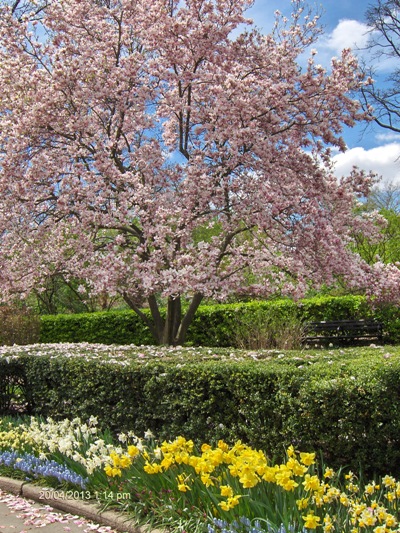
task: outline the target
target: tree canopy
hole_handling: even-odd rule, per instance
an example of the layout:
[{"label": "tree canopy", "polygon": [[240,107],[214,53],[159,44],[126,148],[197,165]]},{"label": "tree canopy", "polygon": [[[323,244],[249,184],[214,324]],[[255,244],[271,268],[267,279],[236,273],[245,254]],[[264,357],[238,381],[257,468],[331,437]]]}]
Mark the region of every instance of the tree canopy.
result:
[{"label": "tree canopy", "polygon": [[[356,230],[370,236],[376,229],[369,216],[353,215],[355,197],[367,194],[372,179],[357,170],[338,181],[331,170],[329,147],[345,150],[341,129],[365,117],[353,95],[364,81],[349,49],[333,60],[329,72],[317,63],[312,49],[305,69],[297,61],[319,36],[318,20],[305,11],[301,0],[293,2],[294,12],[290,22],[278,18],[272,34],[261,35],[244,16],[252,0],[111,0],[107,2],[76,0],[25,2],[1,7],[0,26],[0,277],[3,297],[14,294],[25,296],[34,288],[39,291],[54,274],[82,279],[80,292],[118,294],[148,322],[158,343],[181,343],[202,297],[222,297],[242,292],[264,297],[277,291],[299,297],[307,289],[310,278],[315,284],[331,282],[335,276],[350,277],[354,283],[366,278],[366,264],[347,246]],[[151,321],[140,310],[145,300],[151,309]],[[167,300],[166,317],[160,313],[160,297]],[[189,300],[182,310],[182,297]]]}]

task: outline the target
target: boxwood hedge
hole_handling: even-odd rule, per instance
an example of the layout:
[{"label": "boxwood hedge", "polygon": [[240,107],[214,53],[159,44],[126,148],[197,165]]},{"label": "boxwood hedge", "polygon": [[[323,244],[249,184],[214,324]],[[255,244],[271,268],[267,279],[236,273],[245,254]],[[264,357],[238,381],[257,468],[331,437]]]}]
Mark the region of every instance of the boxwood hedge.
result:
[{"label": "boxwood hedge", "polygon": [[292,444],[304,451],[321,450],[327,463],[333,467],[344,466],[358,470],[360,465],[369,473],[400,475],[400,351],[395,347],[287,353],[271,352],[225,352],[210,350],[198,355],[195,348],[185,356],[179,352],[168,357],[148,357],[137,350],[119,359],[113,356],[53,355],[49,346],[38,355],[21,351],[18,355],[4,354],[0,359],[0,390],[5,391],[7,383],[24,383],[16,398],[1,398],[4,413],[15,402],[23,406],[26,412],[58,419],[78,416],[85,420],[96,415],[102,426],[118,431],[134,430],[139,436],[149,429],[162,440],[182,435],[198,442],[214,442],[221,438],[231,442],[239,439],[255,447],[265,449],[271,456],[281,454],[287,445]]},{"label": "boxwood hedge", "polygon": [[[288,299],[279,300],[204,306],[200,307],[189,329],[187,340],[188,344],[196,346],[206,346],[225,347],[237,345],[240,326],[263,322],[270,327],[282,325],[295,320],[301,323],[309,321],[357,318],[375,318],[384,324],[385,342],[400,343],[400,308],[395,306],[390,306],[373,309],[363,296],[346,296],[338,297],[320,296],[296,302]],[[92,342],[110,344],[124,344],[151,345],[154,341],[147,327],[133,311],[111,311],[95,313],[47,316],[41,316],[41,325],[40,342],[45,343],[70,342]]]}]

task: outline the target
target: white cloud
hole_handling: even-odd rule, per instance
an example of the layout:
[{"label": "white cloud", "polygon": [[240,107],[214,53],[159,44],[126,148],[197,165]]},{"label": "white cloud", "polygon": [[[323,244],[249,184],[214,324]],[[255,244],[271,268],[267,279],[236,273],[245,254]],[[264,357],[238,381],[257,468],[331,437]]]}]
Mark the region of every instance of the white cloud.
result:
[{"label": "white cloud", "polygon": [[318,49],[322,63],[328,65],[333,54],[340,57],[341,51],[345,48],[351,48],[353,53],[363,62],[367,65],[373,66],[374,74],[385,73],[392,73],[398,66],[398,57],[392,57],[388,56],[376,57],[368,47],[368,41],[372,38],[379,40],[379,35],[375,32],[371,33],[371,29],[365,24],[357,20],[351,19],[341,19],[335,28],[329,33],[322,36],[318,42]]},{"label": "white cloud", "polygon": [[376,140],[380,142],[387,142],[394,141],[398,141],[400,137],[399,134],[400,133],[392,132],[387,132],[383,133],[379,133],[375,135]]},{"label": "white cloud", "polygon": [[365,47],[368,39],[368,26],[360,21],[354,20],[342,19],[330,34],[327,35],[324,40],[324,45],[339,55],[344,48],[351,48],[354,50]]},{"label": "white cloud", "polygon": [[337,154],[333,158],[335,165],[335,174],[339,177],[344,175],[348,175],[351,171],[354,165],[368,172],[371,171],[381,176],[383,182],[387,182],[400,183],[400,142],[394,142],[367,150],[361,147],[352,148],[344,153]]},{"label": "white cloud", "polygon": [[[315,46],[318,53],[317,62],[321,64],[328,70],[330,68],[332,57],[340,57],[344,48],[351,48],[354,55],[361,59],[365,54],[364,48],[369,37],[367,33],[368,27],[360,21],[347,19],[341,19],[334,29],[329,33],[324,33],[318,40]],[[308,58],[308,53],[306,52],[304,57]]]}]

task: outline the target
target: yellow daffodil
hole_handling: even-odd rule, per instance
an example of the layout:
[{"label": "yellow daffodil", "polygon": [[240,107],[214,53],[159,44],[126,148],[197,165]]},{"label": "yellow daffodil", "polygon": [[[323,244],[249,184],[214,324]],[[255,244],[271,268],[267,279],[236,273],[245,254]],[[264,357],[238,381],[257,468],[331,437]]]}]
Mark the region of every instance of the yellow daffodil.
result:
[{"label": "yellow daffodil", "polygon": [[106,465],[104,468],[104,470],[107,476],[112,477],[114,477],[121,476],[122,472],[119,468],[114,467],[110,465]]},{"label": "yellow daffodil", "polygon": [[163,470],[164,471],[168,470],[174,463],[173,458],[169,454],[165,456],[164,457],[160,464]]},{"label": "yellow daffodil", "polygon": [[232,497],[233,495],[233,489],[229,486],[225,485],[221,485],[220,488],[220,494],[224,497]]},{"label": "yellow daffodil", "polygon": [[186,476],[183,474],[181,474],[177,476],[178,488],[178,490],[182,492],[186,492],[191,490],[190,486],[188,485],[189,477],[190,476]]},{"label": "yellow daffodil", "polygon": [[161,465],[156,463],[152,463],[146,462],[145,466],[143,468],[146,473],[151,474],[157,474],[161,472],[162,472],[162,467]]},{"label": "yellow daffodil", "polygon": [[396,519],[396,517],[391,514],[388,514],[386,518],[386,526],[391,528],[396,527],[398,523]]},{"label": "yellow daffodil", "polygon": [[229,448],[229,445],[222,440],[219,440],[217,445],[219,449],[220,449],[225,452],[228,452]]},{"label": "yellow daffodil", "polygon": [[239,504],[240,495],[236,495],[236,496],[231,497],[226,501],[221,501],[219,504],[219,505],[223,511],[228,511],[234,507]]},{"label": "yellow daffodil", "polygon": [[394,477],[387,475],[382,478],[382,484],[387,488],[394,488],[396,484],[396,481]]},{"label": "yellow daffodil", "polygon": [[313,475],[315,476],[311,476],[308,474],[306,474],[303,483],[302,483],[306,491],[317,491],[320,487],[320,481],[318,477],[319,476]]},{"label": "yellow daffodil", "polygon": [[304,527],[308,529],[314,529],[318,526],[321,519],[320,517],[316,516],[311,512],[305,516],[302,516],[302,517],[304,521]]},{"label": "yellow daffodil", "polygon": [[377,518],[372,511],[368,508],[369,509],[365,509],[361,515],[359,522],[359,524],[363,523],[366,526],[372,526],[376,524]]},{"label": "yellow daffodil", "polygon": [[347,490],[353,493],[355,493],[359,492],[359,486],[357,484],[350,482],[346,487]]},{"label": "yellow daffodil", "polygon": [[304,465],[309,466],[315,463],[315,458],[316,454],[314,453],[309,453],[301,452],[300,455],[300,460]]},{"label": "yellow daffodil", "polygon": [[295,451],[293,445],[290,445],[287,450],[287,452],[286,452],[288,457],[290,458],[295,456]]},{"label": "yellow daffodil", "polygon": [[294,490],[298,485],[299,484],[292,479],[285,479],[281,484],[282,488],[287,491],[289,492]]},{"label": "yellow daffodil", "polygon": [[309,499],[307,498],[301,498],[303,499],[296,500],[296,503],[298,510],[303,510],[307,508],[308,507]]},{"label": "yellow daffodil", "polygon": [[140,450],[136,447],[138,446],[130,445],[127,449],[129,456],[133,458],[140,454]]},{"label": "yellow daffodil", "polygon": [[376,482],[371,482],[365,486],[365,494],[372,495],[370,494],[374,494],[375,491],[380,489],[380,486],[375,483]]},{"label": "yellow daffodil", "polygon": [[300,464],[297,460],[292,457],[287,461],[286,465],[291,471],[292,469],[293,474],[297,476],[301,476],[305,474],[307,471],[307,467],[303,465]]},{"label": "yellow daffodil", "polygon": [[326,492],[326,493],[323,497],[324,503],[330,503],[336,500],[340,497],[340,491],[338,488],[334,487],[329,487]]},{"label": "yellow daffodil", "polygon": [[328,514],[324,517],[324,525],[323,529],[324,533],[331,533],[333,532],[335,528],[331,518]]},{"label": "yellow daffodil", "polygon": [[396,498],[396,492],[392,491],[389,492],[385,494],[385,498],[390,502],[393,502]]},{"label": "yellow daffodil", "polygon": [[346,507],[348,507],[350,505],[350,501],[348,496],[344,493],[341,493],[340,496],[340,503]]},{"label": "yellow daffodil", "polygon": [[212,486],[214,486],[214,482],[212,478],[211,478],[209,474],[205,473],[206,474],[202,474],[200,480],[201,478],[202,483],[207,487]]}]

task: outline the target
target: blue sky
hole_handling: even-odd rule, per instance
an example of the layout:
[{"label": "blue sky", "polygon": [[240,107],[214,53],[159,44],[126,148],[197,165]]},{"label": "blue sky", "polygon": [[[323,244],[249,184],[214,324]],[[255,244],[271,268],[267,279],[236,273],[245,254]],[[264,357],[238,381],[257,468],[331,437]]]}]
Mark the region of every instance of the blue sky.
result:
[{"label": "blue sky", "polygon": [[[336,172],[339,176],[349,173],[353,165],[375,172],[382,176],[382,184],[386,181],[400,183],[400,136],[392,133],[377,126],[370,126],[366,129],[363,125],[345,131],[344,136],[348,149],[345,154],[338,154],[334,156],[336,164]],[[366,36],[365,13],[369,4],[376,5],[376,0],[327,0],[320,2],[313,0],[309,0],[309,5],[317,10],[322,11],[321,23],[324,27],[324,33],[315,47],[318,51],[319,62],[325,66],[329,67],[330,58],[339,54],[341,49],[349,46],[355,51],[366,43]],[[257,26],[267,33],[272,29],[275,9],[288,16],[292,9],[290,0],[255,0],[254,6],[247,13]],[[390,68],[389,64],[380,68],[382,75],[387,75]]]}]

